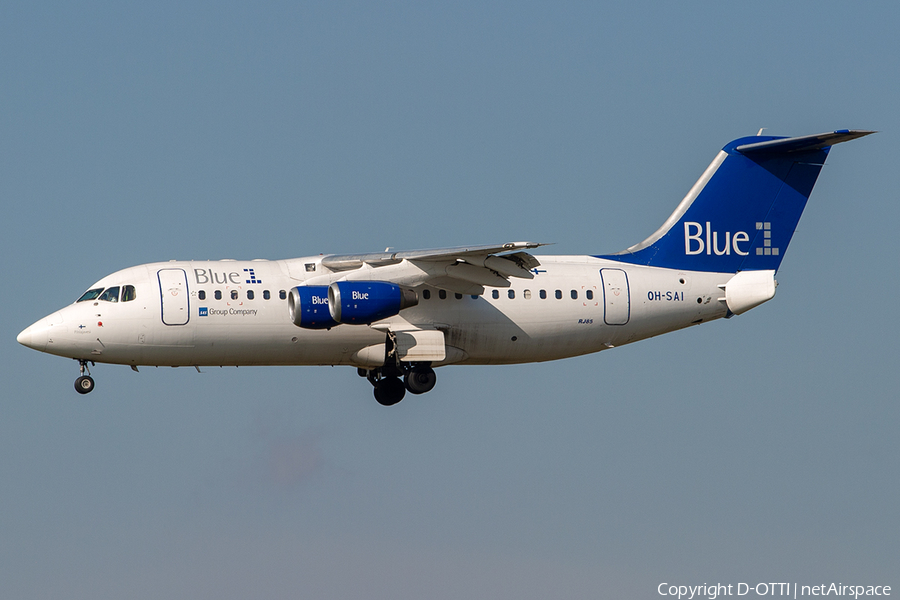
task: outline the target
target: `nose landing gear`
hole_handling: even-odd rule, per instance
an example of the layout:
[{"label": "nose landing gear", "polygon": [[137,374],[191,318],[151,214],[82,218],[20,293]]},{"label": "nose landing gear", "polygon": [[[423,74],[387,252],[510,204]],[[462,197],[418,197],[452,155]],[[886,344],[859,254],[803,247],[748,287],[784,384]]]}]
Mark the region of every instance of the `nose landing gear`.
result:
[{"label": "nose landing gear", "polygon": [[79,360],[81,374],[75,381],[74,385],[77,392],[81,394],[85,394],[89,393],[94,389],[95,385],[94,381],[90,375],[89,369],[87,365],[88,361],[84,360]]}]

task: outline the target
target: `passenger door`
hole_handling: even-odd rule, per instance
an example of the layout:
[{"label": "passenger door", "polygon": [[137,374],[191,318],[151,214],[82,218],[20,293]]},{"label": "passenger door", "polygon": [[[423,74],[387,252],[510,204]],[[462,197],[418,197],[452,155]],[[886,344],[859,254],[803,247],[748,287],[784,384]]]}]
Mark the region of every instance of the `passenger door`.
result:
[{"label": "passenger door", "polygon": [[166,325],[185,325],[189,319],[189,298],[186,273],[183,269],[160,269],[158,273],[161,301],[161,314],[162,322]]},{"label": "passenger door", "polygon": [[628,323],[630,316],[630,293],[625,270],[608,268],[600,270],[603,285],[604,305],[604,322],[608,325],[624,325]]}]

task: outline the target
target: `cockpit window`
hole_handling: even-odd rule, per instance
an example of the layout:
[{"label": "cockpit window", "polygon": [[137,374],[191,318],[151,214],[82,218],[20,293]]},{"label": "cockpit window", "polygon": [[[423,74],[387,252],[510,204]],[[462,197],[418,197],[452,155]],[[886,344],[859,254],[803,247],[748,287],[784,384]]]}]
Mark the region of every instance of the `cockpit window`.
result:
[{"label": "cockpit window", "polygon": [[76,302],[81,302],[93,300],[97,298],[103,292],[103,288],[98,288],[89,290],[82,295]]},{"label": "cockpit window", "polygon": [[100,295],[99,300],[103,301],[112,302],[118,302],[120,289],[118,285],[107,289]]},{"label": "cockpit window", "polygon": [[136,297],[136,293],[134,285],[125,285],[122,291],[122,299],[121,297],[122,302],[126,302],[134,300]]}]

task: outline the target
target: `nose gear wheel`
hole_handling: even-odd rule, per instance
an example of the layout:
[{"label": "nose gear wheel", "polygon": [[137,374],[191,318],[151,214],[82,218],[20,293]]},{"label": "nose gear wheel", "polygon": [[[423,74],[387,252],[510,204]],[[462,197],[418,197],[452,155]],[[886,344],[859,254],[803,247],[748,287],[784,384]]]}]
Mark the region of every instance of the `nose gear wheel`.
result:
[{"label": "nose gear wheel", "polygon": [[95,385],[94,381],[90,375],[90,372],[86,360],[79,360],[80,370],[80,376],[75,381],[74,388],[80,394],[86,394],[94,390]]}]

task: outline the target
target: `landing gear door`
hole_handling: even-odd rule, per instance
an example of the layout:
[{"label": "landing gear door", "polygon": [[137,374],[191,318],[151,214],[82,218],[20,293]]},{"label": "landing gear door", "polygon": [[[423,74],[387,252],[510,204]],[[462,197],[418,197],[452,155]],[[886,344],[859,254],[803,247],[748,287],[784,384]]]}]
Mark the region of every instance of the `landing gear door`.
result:
[{"label": "landing gear door", "polygon": [[186,272],[182,269],[162,269],[157,272],[160,286],[161,304],[161,314],[162,322],[166,325],[185,325],[189,319],[189,299]]},{"label": "landing gear door", "polygon": [[624,325],[628,323],[630,316],[630,294],[626,271],[619,269],[601,269],[600,272],[603,285],[604,303],[604,322],[608,325]]}]

